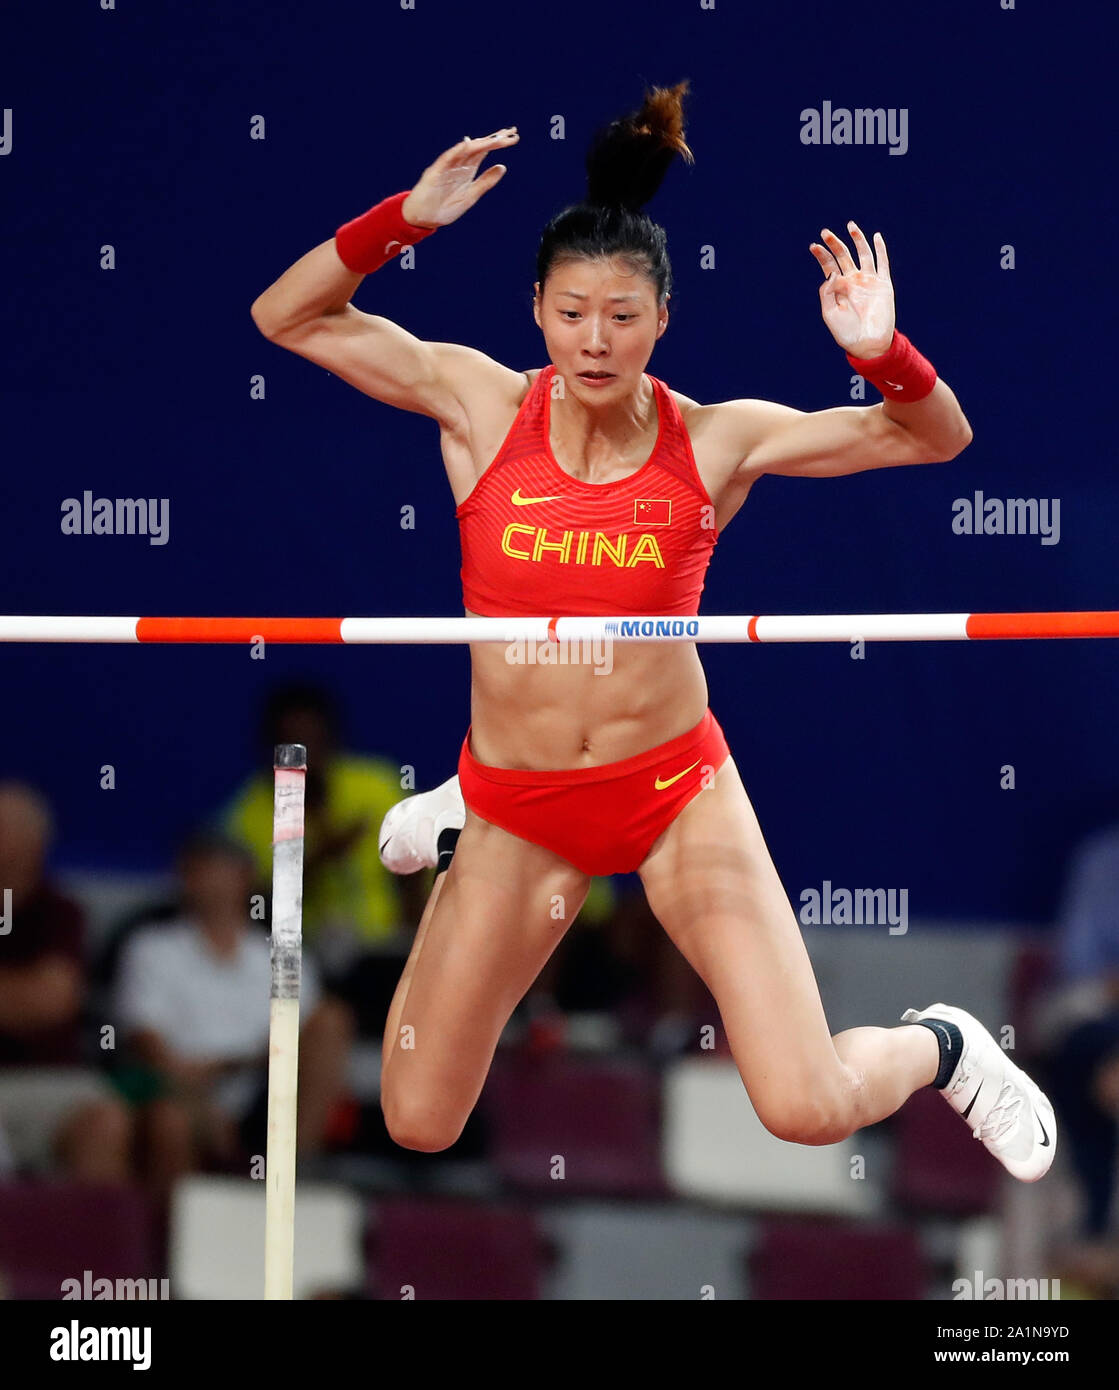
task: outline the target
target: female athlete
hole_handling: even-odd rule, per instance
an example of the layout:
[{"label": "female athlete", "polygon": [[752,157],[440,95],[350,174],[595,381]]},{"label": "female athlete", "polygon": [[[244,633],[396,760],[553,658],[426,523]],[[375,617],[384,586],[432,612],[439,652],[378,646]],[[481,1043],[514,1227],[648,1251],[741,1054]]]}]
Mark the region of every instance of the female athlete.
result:
[{"label": "female athlete", "polygon": [[[893,1113],[918,1088],[934,1084],[1010,1172],[1026,1182],[1041,1178],[1054,1158],[1055,1126],[1050,1103],[971,1014],[943,1004],[904,1013],[901,1027],[859,1027],[831,1036],[797,920],[768,852],[754,811],[713,714],[695,644],[617,644],[608,676],[591,663],[515,662],[501,644],[472,645],[471,717],[456,778],[393,809],[382,828],[384,862],[399,871],[441,866],[385,1025],[381,1100],[389,1132],[402,1147],[435,1152],[454,1144],[479,1096],[504,1026],[583,904],[591,875],[638,871],[652,911],[715,998],[746,1092],[765,1127],[788,1142],[827,1145]],[[894,299],[885,240],[847,224],[856,255],[828,228],[809,248],[822,271],[822,319],[852,364],[885,395],[881,404],[806,412],[754,398],[701,406],[644,371],[667,326],[671,276],[663,231],[642,212],[676,155],[693,160],[683,134],[684,83],[647,92],[641,109],[597,134],[587,158],[587,200],[553,217],[540,240],[534,310],[550,365],[517,373],[467,345],[421,341],[390,320],[361,312],[349,301],[365,275],[463,215],[505,175],[504,164],[477,173],[484,157],[518,142],[516,127],[454,145],[427,167],[415,187],[382,202],[301,258],[253,304],[253,319],[268,339],[320,365],[378,400],[437,420],[462,542],[466,614],[696,614],[711,549],[762,474],[831,477],[873,468],[951,460],[972,436],[954,393],[894,326]]]}]

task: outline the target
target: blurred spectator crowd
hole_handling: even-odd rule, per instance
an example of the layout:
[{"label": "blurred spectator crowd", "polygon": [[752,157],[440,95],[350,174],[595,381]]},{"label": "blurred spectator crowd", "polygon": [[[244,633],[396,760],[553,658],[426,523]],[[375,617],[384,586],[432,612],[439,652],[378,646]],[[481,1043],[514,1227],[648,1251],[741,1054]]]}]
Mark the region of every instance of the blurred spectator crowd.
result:
[{"label": "blurred spectator crowd", "polygon": [[[307,749],[301,1022],[297,1145],[302,1173],[344,1156],[406,1156],[387,1137],[377,1104],[349,1087],[355,1047],[376,1058],[386,1015],[424,906],[433,875],[393,876],[379,862],[377,835],[384,813],[404,795],[399,768],[384,757],[360,755],[344,747],[338,709],[327,691],[305,683],[276,689],[262,711],[260,765],[206,823],[184,836],[174,863],[174,892],[119,919],[103,939],[91,940],[82,906],[58,889],[48,866],[56,845],[54,809],[34,786],[0,781],[0,1176],[56,1175],[83,1182],[140,1186],[165,1217],[176,1181],[193,1171],[249,1174],[265,1152],[270,974],[269,945],[273,810],[272,749],[278,743],[303,743]],[[663,1057],[688,1047],[707,994],[653,921],[640,893],[620,891],[615,880],[595,880],[580,922],[551,960],[510,1026],[520,1045],[534,1056],[554,1051],[577,1034],[598,1048],[632,1041]],[[473,1119],[451,1155],[485,1158],[484,1125]]]},{"label": "blurred spectator crowd", "polygon": [[[177,850],[172,895],[131,912],[99,940],[91,940],[82,906],[58,889],[49,867],[56,844],[54,809],[36,788],[0,781],[0,1181],[39,1176],[142,1191],[165,1223],[176,1183],[191,1172],[253,1175],[265,1152],[270,972],[268,935],[273,817],[272,748],[280,742],[308,747],[303,914],[304,940],[297,1145],[302,1173],[388,1158],[430,1166],[445,1157],[408,1155],[394,1146],[384,1129],[374,1085],[354,1085],[355,1057],[378,1059],[380,1034],[431,885],[431,873],[395,878],[381,866],[376,837],[384,814],[406,793],[393,761],[348,750],[334,700],[319,686],[295,685],[275,690],[262,713],[260,765]],[[1119,831],[1118,826],[1093,835],[1074,855],[1054,932],[1026,961],[1021,1057],[1052,1095],[1061,1124],[1063,1159],[1077,1202],[1052,1251],[1065,1282],[1089,1298],[1119,1294],[1119,1226],[1116,1219],[1116,1168],[1119,1155]],[[583,1051],[640,1050],[653,1066],[697,1049],[701,1025],[715,1017],[712,1000],[652,918],[636,878],[595,881],[578,925],[563,941],[510,1024],[511,1045],[528,1058]],[[486,1162],[487,1132],[478,1114],[446,1157]]]}]

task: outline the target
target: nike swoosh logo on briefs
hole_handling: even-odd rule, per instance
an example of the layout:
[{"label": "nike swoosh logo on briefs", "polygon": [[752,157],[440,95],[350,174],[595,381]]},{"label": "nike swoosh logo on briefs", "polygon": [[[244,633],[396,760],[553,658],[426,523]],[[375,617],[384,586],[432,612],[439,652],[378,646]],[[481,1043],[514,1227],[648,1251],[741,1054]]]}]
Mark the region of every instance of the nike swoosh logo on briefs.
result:
[{"label": "nike swoosh logo on briefs", "polygon": [[668,779],[662,781],[659,775],[655,780],[655,789],[660,790],[666,789],[700,764],[701,759],[697,761],[681,772]]},{"label": "nike swoosh logo on briefs", "polygon": [[903,389],[904,384],[897,384],[892,382],[887,379],[884,379],[885,384],[891,387],[896,390],[900,390]]},{"label": "nike swoosh logo on briefs", "polygon": [[392,240],[385,244],[385,255],[391,253],[394,247],[400,247],[404,244],[397,240]]},{"label": "nike swoosh logo on briefs", "polygon": [[530,505],[555,500],[560,500],[562,495],[543,496],[533,497],[521,497],[519,486],[510,497],[514,505]]},{"label": "nike swoosh logo on briefs", "polygon": [[1050,1140],[1045,1129],[1040,1117],[1037,1117],[1039,1127],[1041,1130],[1043,1137],[1041,1143],[1043,1147],[1049,1146]]},{"label": "nike swoosh logo on briefs", "polygon": [[963,1118],[967,1118],[970,1114],[972,1109],[979,1094],[983,1087],[982,1081],[973,1095],[966,1108],[962,1113]]}]

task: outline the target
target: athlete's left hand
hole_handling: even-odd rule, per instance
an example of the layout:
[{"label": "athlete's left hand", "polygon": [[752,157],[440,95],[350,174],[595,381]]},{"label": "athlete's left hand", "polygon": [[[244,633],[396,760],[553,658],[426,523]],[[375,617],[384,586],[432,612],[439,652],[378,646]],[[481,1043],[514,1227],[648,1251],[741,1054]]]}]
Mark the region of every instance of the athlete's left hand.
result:
[{"label": "athlete's left hand", "polygon": [[843,241],[826,227],[821,234],[826,246],[813,242],[809,248],[826,276],[820,288],[821,307],[824,320],[838,344],[855,357],[869,358],[886,353],[893,339],[895,323],[894,295],[885,243],[880,233],[874,233],[877,265],[871,247],[854,221],[847,225],[860,259],[857,267]]}]

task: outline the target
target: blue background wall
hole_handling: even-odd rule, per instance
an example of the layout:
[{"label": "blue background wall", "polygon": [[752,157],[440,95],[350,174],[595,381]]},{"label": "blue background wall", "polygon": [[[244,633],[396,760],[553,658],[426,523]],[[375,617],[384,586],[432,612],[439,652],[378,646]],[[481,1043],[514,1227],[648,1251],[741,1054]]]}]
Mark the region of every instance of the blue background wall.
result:
[{"label": "blue background wall", "polygon": [[[290,263],[382,197],[413,184],[431,159],[462,136],[518,125],[506,179],[467,216],[420,247],[414,271],[392,263],[360,286],[354,301],[426,338],[470,343],[518,370],[546,362],[529,306],[538,233],[551,213],[582,195],[585,141],[599,123],[638,105],[643,84],[691,79],[688,131],[696,166],[674,165],[650,211],[667,229],[677,286],[650,371],[701,402],[756,395],[810,411],[848,402],[849,368],[819,316],[819,271],[807,248],[825,225],[883,231],[891,255],[899,324],[957,392],[976,439],[955,462],[828,480],[764,478],[719,543],[702,606],[709,613],[1119,608],[1115,538],[1119,512],[1113,438],[1114,38],[1103,8],[960,0],[861,13],[832,6],[620,2],[577,6],[325,1],[313,7],[203,1],[100,9],[93,0],[6,17],[0,106],[13,109],[12,151],[0,161],[5,362],[0,379],[0,611],[11,613],[384,615],[460,613],[457,535],[433,422],[386,407],[260,337],[248,306]],[[1085,830],[1119,816],[1116,646],[1106,641],[875,645],[857,662],[844,645],[703,648],[713,697],[789,893],[821,883],[908,887],[911,916],[1046,921],[1054,911],[1067,852]],[[469,716],[466,649],[272,649],[261,663],[239,648],[7,646],[0,650],[3,772],[36,780],[57,804],[65,864],[162,867],[178,833],[230,791],[251,765],[260,696],[283,676],[314,675],[341,692],[353,744],[415,765],[421,788],[449,775]],[[89,489],[97,496],[170,498],[170,542],[61,534],[60,503]],[[1061,499],[1061,538],[953,535],[952,500],[973,493]],[[800,111],[835,105],[909,109],[909,151],[801,144]],[[117,790],[98,789],[103,763],[116,766]],[[1015,765],[1017,789],[999,790],[1002,764]],[[266,376],[267,400],[249,399],[254,373]],[[103,243],[116,247],[117,269],[98,267]],[[416,507],[415,531],[400,530],[401,505]],[[715,246],[716,269],[699,269],[702,245]],[[1017,269],[1000,269],[1002,245],[1015,246]],[[549,138],[554,115],[566,117],[566,140]],[[266,118],[266,140],[249,138],[254,115]]]}]

